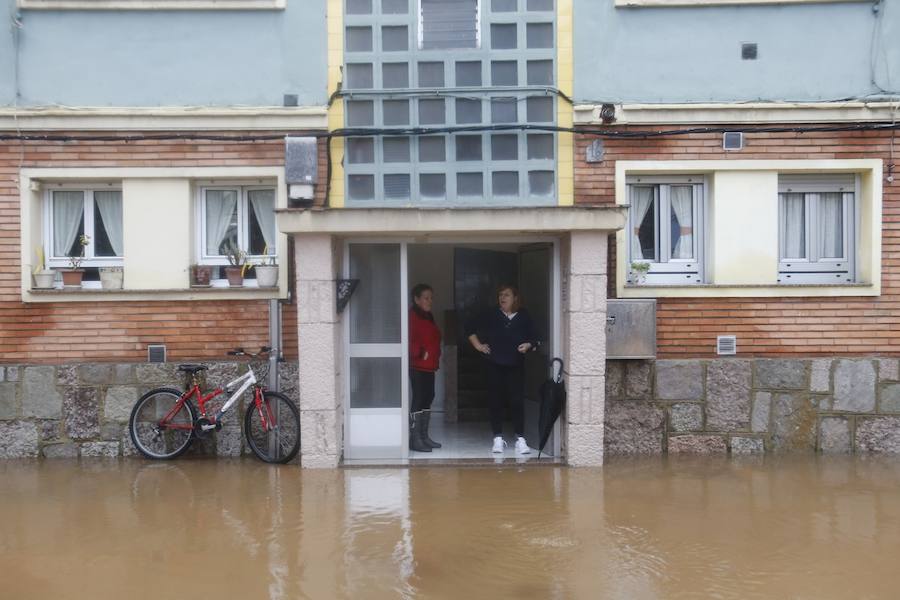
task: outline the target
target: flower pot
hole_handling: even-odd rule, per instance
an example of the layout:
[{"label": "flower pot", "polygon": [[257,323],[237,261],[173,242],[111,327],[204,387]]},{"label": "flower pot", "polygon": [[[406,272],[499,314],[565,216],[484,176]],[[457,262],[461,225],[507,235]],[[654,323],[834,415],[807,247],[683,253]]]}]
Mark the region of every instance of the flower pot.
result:
[{"label": "flower pot", "polygon": [[120,267],[101,267],[99,273],[102,289],[122,289],[123,285],[123,269]]},{"label": "flower pot", "polygon": [[210,286],[210,282],[212,275],[213,267],[210,265],[193,265],[191,269],[191,285],[205,287]]},{"label": "flower pot", "polygon": [[62,269],[61,271],[64,287],[81,287],[84,273],[84,269]]},{"label": "flower pot", "polygon": [[225,273],[230,287],[243,287],[243,268],[238,266],[229,266],[225,268]]},{"label": "flower pot", "polygon": [[254,268],[256,275],[257,283],[259,287],[273,287],[277,286],[278,278],[278,265],[259,265]]},{"label": "flower pot", "polygon": [[34,282],[34,289],[52,289],[54,286],[56,276],[56,272],[52,270],[44,270],[37,273],[33,274]]}]

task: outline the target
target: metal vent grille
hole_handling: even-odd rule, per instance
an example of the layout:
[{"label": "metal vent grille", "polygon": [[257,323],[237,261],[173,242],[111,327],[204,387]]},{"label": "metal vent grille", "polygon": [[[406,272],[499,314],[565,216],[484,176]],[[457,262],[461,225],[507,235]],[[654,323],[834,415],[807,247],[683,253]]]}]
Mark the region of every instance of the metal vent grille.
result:
[{"label": "metal vent grille", "polygon": [[725,336],[717,336],[717,355],[736,355],[736,336],[732,335],[727,335]]},{"label": "metal vent grille", "polygon": [[723,137],[723,148],[726,150],[741,150],[743,147],[743,132],[724,132]]},{"label": "metal vent grille", "polygon": [[166,362],[166,346],[161,344],[152,344],[147,347],[148,355],[148,362],[153,363],[162,363]]}]

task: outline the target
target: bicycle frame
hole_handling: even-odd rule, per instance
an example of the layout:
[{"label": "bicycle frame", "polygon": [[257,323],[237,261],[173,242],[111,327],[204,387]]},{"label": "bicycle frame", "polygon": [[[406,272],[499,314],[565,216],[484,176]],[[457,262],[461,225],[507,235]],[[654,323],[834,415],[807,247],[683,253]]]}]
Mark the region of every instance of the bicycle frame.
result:
[{"label": "bicycle frame", "polygon": [[[192,396],[196,396],[201,416],[207,418],[206,407],[207,402],[240,383],[240,386],[210,420],[212,425],[218,422],[221,418],[234,404],[243,393],[257,382],[256,376],[251,367],[248,366],[248,372],[226,384],[225,388],[218,388],[204,396],[201,391],[199,386],[195,381],[189,390],[183,394],[166,416],[159,423],[174,429],[193,429],[195,425],[176,425],[168,422]],[[263,422],[265,427],[265,416]]]}]

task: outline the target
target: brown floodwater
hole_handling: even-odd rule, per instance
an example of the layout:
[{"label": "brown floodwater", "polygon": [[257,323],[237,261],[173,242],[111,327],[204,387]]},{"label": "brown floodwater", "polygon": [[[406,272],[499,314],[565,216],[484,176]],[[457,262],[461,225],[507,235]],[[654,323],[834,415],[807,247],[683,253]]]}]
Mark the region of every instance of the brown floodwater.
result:
[{"label": "brown floodwater", "polygon": [[519,467],[432,467],[303,471],[295,466],[274,467],[254,461],[57,461],[0,463],[0,599],[63,598],[245,598],[249,599],[408,598],[634,599],[691,598],[898,598],[900,587],[900,460],[809,457],[747,461],[666,459],[611,461],[604,469],[580,470],[557,466]]}]

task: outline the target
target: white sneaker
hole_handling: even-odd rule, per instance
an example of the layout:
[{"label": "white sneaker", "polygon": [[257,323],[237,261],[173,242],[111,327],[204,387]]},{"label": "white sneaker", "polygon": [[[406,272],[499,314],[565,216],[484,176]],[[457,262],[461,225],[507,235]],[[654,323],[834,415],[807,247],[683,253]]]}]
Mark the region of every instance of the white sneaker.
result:
[{"label": "white sneaker", "polygon": [[500,436],[495,436],[493,439],[492,453],[503,453],[505,448],[509,444]]},{"label": "white sneaker", "polygon": [[516,439],[515,445],[515,449],[516,453],[521,454],[529,454],[531,451],[525,439],[521,436]]}]

